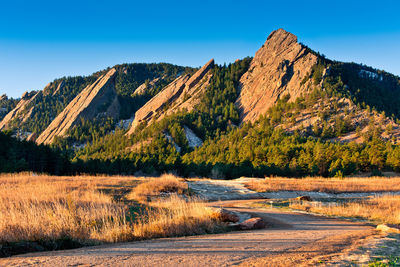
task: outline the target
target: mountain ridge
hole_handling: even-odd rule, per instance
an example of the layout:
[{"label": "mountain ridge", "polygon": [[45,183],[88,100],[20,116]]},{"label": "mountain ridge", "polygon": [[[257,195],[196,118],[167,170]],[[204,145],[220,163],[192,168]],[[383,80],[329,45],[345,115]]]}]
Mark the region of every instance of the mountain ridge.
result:
[{"label": "mountain ridge", "polygon": [[[217,65],[212,59],[199,69],[185,68],[177,66],[134,64],[115,65],[116,74],[113,81],[114,93],[102,102],[105,109],[113,102],[118,103],[119,111],[113,114],[99,112],[93,104],[91,116],[78,116],[67,119],[71,124],[62,124],[60,119],[53,119],[42,135],[51,138],[39,137],[37,143],[45,142],[68,153],[69,157],[80,164],[83,171],[94,172],[111,168],[131,172],[140,170],[146,172],[177,170],[184,175],[200,175],[218,177],[236,177],[240,175],[262,175],[269,173],[284,175],[315,175],[331,176],[369,170],[400,167],[400,151],[397,157],[397,145],[400,141],[400,109],[396,103],[400,100],[400,78],[391,74],[358,64],[330,60],[300,43],[296,36],[282,29],[270,33],[266,41],[253,58],[244,58],[228,65]],[[38,100],[50,96],[59,97],[68,92],[68,80],[60,80],[38,94]],[[75,85],[76,98],[87,99],[89,107],[93,98],[78,96],[105,74],[110,68],[78,84],[85,87],[78,91]],[[39,110],[35,105],[34,110],[26,108],[18,116],[23,123],[34,122]],[[75,109],[67,105],[56,115],[63,117],[64,112]],[[332,154],[319,158],[321,149]]]},{"label": "mountain ridge", "polygon": [[[79,118],[92,119],[97,116],[100,110],[112,117],[118,117],[119,104],[115,90],[114,80],[116,72],[117,71],[113,68],[105,74],[101,76],[92,84],[87,87],[77,96],[69,104],[52,122],[44,132],[40,135],[36,141],[39,144],[43,143],[48,144],[52,142],[56,136],[63,136],[69,128],[78,122]],[[109,99],[107,98],[111,98],[109,105],[104,108],[103,106]]]}]

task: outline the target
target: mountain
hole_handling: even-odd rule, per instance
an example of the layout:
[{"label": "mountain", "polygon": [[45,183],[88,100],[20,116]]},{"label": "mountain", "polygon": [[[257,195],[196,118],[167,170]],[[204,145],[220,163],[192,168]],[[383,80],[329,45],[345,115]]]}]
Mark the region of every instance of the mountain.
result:
[{"label": "mountain", "polygon": [[134,119],[131,127],[127,134],[132,134],[140,123],[148,122],[154,119],[160,119],[169,114],[184,109],[189,112],[192,110],[199,101],[199,97],[203,94],[209,84],[212,75],[211,71],[214,65],[214,60],[212,59],[205,64],[202,68],[192,75],[187,74],[179,77],[166,87],[149,101],[135,113]]},{"label": "mountain", "polygon": [[45,143],[66,153],[73,164],[73,169],[80,172],[105,173],[157,173],[173,171],[186,176],[193,175],[220,178],[272,175],[300,176],[309,175],[340,176],[360,172],[379,172],[383,170],[400,170],[400,108],[397,104],[400,100],[400,78],[392,74],[359,64],[340,62],[328,59],[298,41],[296,36],[281,28],[271,33],[253,58],[248,57],[227,65],[217,65],[212,59],[199,69],[164,64],[121,64],[86,77],[71,77],[58,79],[48,85],[44,90],[25,95],[15,107],[1,122],[3,128],[16,132],[21,131],[32,140],[38,135],[37,143]]},{"label": "mountain", "polygon": [[[32,108],[27,109],[27,107],[34,99],[40,95],[40,92],[36,92],[34,91],[30,93],[26,92],[22,95],[21,99],[15,106],[3,119],[0,123],[0,130],[2,130],[6,129],[9,124],[14,118],[18,116],[21,117],[22,121],[27,121],[32,113]],[[27,112],[23,111],[27,110]],[[5,99],[4,97],[3,102]]]},{"label": "mountain", "polygon": [[100,115],[114,118],[118,118],[119,114],[119,103],[115,87],[115,78],[116,70],[113,68],[101,76],[92,84],[88,86],[68,104],[68,105],[51,123],[41,134],[35,142],[40,143],[51,144],[56,136],[63,136],[72,127],[79,122],[81,118],[88,120],[90,120]]},{"label": "mountain", "polygon": [[241,113],[241,117],[242,121],[254,121],[267,112],[269,108],[275,104],[279,98],[285,95],[290,95],[290,100],[294,100],[299,97],[310,92],[312,88],[311,80],[305,79],[312,72],[312,67],[316,65],[318,61],[318,57],[304,46],[298,43],[296,36],[282,29],[280,29],[271,33],[268,37],[266,42],[256,53],[250,65],[249,70],[240,78],[240,94],[236,103]]},{"label": "mountain", "polygon": [[8,98],[7,95],[3,94],[5,95],[0,96],[0,122],[11,110],[15,108],[16,104],[18,103],[18,99]]},{"label": "mountain", "polygon": [[[394,143],[400,142],[400,126],[395,120],[399,114],[393,99],[399,100],[400,92],[399,79],[390,74],[357,64],[337,62],[328,60],[297,41],[297,37],[281,28],[271,33],[264,44],[256,53],[247,72],[241,77],[239,86],[240,94],[236,102],[237,107],[240,111],[242,122],[254,122],[262,115],[268,114],[275,119],[279,127],[292,134],[296,129],[304,135],[345,142],[353,141],[362,142],[370,137],[372,131],[385,140],[390,140]],[[368,104],[376,110],[366,109]],[[385,114],[394,114],[388,118]],[[278,105],[278,100],[284,100]],[[383,115],[378,112],[387,112]]]},{"label": "mountain", "polygon": [[[12,130],[15,136],[25,139],[29,136],[39,136],[52,122],[71,102],[76,97],[86,88],[92,84],[109,70],[102,70],[88,76],[64,77],[51,82],[42,90],[37,92],[25,93],[13,110],[7,110],[8,112],[0,123],[0,130]],[[123,120],[129,119],[137,109],[143,105],[163,87],[182,73],[191,72],[193,68],[182,67],[164,63],[154,64],[146,64],[138,63],[136,64],[123,64],[114,66],[116,73],[114,78],[115,90],[120,106],[119,113],[117,117]],[[134,94],[135,90],[140,86],[144,87],[148,83],[156,78],[158,81],[144,90],[139,94]],[[96,120],[93,124],[98,124],[102,122]],[[78,128],[81,123],[75,124]]]}]

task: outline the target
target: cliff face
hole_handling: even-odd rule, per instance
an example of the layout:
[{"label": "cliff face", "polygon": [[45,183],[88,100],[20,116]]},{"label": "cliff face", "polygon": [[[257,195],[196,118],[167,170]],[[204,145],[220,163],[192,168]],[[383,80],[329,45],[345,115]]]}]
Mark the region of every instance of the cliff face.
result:
[{"label": "cliff face", "polygon": [[32,92],[30,93],[26,92],[22,95],[21,99],[13,110],[10,111],[3,119],[0,123],[0,130],[4,130],[9,128],[10,124],[13,120],[17,118],[21,118],[23,122],[29,119],[32,113],[34,107],[32,107],[27,113],[26,111],[27,107],[35,98],[39,97],[43,93],[40,91],[38,92]]},{"label": "cliff face", "polygon": [[148,83],[144,83],[139,86],[134,92],[133,95],[141,95],[145,94],[147,90],[151,89],[164,77],[158,77],[152,80]]},{"label": "cliff face", "polygon": [[115,89],[114,78],[117,71],[113,68],[105,74],[101,76],[92,84],[88,86],[68,104],[66,108],[60,113],[42,133],[37,139],[37,143],[43,143],[48,144],[52,142],[56,136],[62,136],[82,118],[87,119],[91,119],[102,114],[116,118],[119,114],[119,105],[117,96]]},{"label": "cliff face", "polygon": [[181,109],[185,109],[191,111],[198,102],[201,95],[207,87],[212,76],[211,71],[214,65],[214,60],[212,59],[204,65],[201,69],[191,76],[187,74],[179,77],[166,87],[159,93],[150,100],[141,108],[135,113],[135,117],[131,127],[127,134],[132,134],[140,123],[145,121],[149,122],[153,119],[160,119],[165,116]]},{"label": "cliff face", "polygon": [[290,94],[290,100],[293,100],[305,93],[311,90],[311,82],[308,78],[304,84],[303,79],[311,73],[311,69],[317,62],[317,56],[313,54],[303,46],[297,42],[296,36],[282,29],[280,29],[271,33],[263,46],[256,53],[251,63],[248,71],[241,77],[239,86],[240,94],[236,103],[241,113],[241,119],[244,121],[255,121],[261,114],[265,114],[268,109],[276,103],[280,96]]}]

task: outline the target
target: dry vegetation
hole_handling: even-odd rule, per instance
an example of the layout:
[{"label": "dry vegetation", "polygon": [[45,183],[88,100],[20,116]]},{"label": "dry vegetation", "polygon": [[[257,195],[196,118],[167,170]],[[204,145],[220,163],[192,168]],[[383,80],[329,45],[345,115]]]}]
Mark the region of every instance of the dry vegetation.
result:
[{"label": "dry vegetation", "polygon": [[148,209],[147,216],[143,216],[135,223],[134,230],[134,236],[141,239],[150,238],[187,235],[210,233],[217,232],[223,229],[222,224],[218,223],[220,219],[220,214],[213,209],[206,206],[204,202],[194,198],[187,200],[183,199],[175,194],[174,194],[166,199],[161,199],[151,203],[152,208]]},{"label": "dry vegetation", "polygon": [[[83,245],[106,242],[115,242],[150,238],[205,233],[220,229],[218,218],[205,204],[195,199],[185,200],[175,195],[163,200],[152,202],[152,206],[139,205],[131,201],[119,202],[114,199],[124,199],[124,197],[107,194],[105,192],[118,193],[125,192],[127,187],[132,187],[137,184],[137,178],[121,177],[59,177],[42,175],[36,176],[30,174],[0,175],[0,245],[22,241],[38,242],[40,244],[68,239]],[[154,186],[156,180],[151,180]],[[165,182],[165,178],[159,180]]]},{"label": "dry vegetation", "polygon": [[160,194],[167,193],[165,194],[175,193],[180,195],[184,194],[188,192],[188,186],[182,179],[175,176],[171,174],[165,174],[158,178],[150,178],[149,180],[142,183],[135,187],[131,193],[126,197],[130,200],[136,200],[142,202],[147,200],[148,198],[160,196]]},{"label": "dry vegetation", "polygon": [[335,178],[311,177],[299,179],[289,178],[274,178],[266,178],[263,180],[253,181],[246,184],[249,189],[259,192],[286,191],[310,191],[319,192],[338,193],[361,192],[389,192],[400,191],[400,177],[387,178],[381,177],[359,178]]},{"label": "dry vegetation", "polygon": [[296,202],[290,203],[289,208],[305,210],[321,214],[332,216],[355,217],[382,223],[400,224],[400,196],[388,195],[375,197],[355,202],[342,203],[332,203]]},{"label": "dry vegetation", "polygon": [[[46,240],[54,240],[68,238],[84,241],[98,241],[113,242],[127,240],[127,223],[125,219],[126,211],[123,205],[113,201],[112,197],[98,191],[98,187],[106,182],[105,177],[70,177],[32,176],[28,174],[20,174],[18,175],[1,175],[0,180],[0,242],[13,242],[23,240],[31,241]],[[106,177],[116,183],[115,178]]]}]

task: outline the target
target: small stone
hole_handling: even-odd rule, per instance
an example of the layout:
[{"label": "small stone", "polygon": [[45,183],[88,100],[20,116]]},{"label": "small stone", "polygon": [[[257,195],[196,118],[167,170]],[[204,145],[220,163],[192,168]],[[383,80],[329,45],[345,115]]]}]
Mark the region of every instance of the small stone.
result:
[{"label": "small stone", "polygon": [[262,219],[263,218],[257,217],[253,217],[255,218],[251,218],[247,220],[246,220],[239,224],[239,228],[242,230],[246,230],[261,229],[265,228],[266,224],[265,223]]}]

